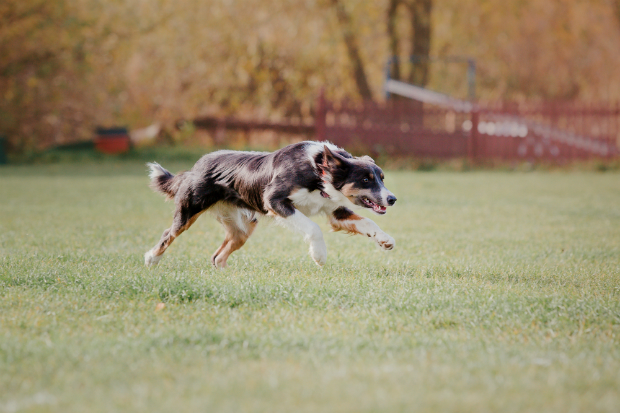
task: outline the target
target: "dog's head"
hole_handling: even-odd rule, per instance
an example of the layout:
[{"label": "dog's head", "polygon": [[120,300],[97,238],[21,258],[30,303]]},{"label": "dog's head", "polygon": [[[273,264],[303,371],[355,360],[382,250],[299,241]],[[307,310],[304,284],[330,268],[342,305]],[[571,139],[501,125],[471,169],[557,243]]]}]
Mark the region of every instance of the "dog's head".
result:
[{"label": "dog's head", "polygon": [[382,170],[375,164],[373,159],[368,156],[364,156],[360,158],[346,157],[332,151],[325,145],[324,148],[321,169],[335,189],[342,193],[350,202],[358,206],[370,209],[379,214],[386,214],[386,206],[392,206],[396,201],[394,194],[387,189],[383,183],[384,175]]}]

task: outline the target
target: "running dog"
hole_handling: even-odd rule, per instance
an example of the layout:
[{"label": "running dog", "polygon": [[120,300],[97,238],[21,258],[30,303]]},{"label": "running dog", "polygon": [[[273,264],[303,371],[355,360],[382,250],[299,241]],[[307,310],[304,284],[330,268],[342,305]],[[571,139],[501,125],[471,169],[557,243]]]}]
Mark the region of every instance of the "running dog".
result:
[{"label": "running dog", "polygon": [[396,241],[371,220],[354,213],[351,209],[368,208],[380,215],[386,214],[386,207],[394,205],[396,198],[383,184],[384,174],[369,156],[356,157],[330,143],[308,141],[290,145],[272,153],[223,150],[204,155],[189,171],[174,175],[156,163],[147,163],[150,170],[151,188],[164,194],[176,204],[172,226],[164,231],[159,242],[145,254],[145,265],[156,265],[172,242],[192,225],[205,210],[213,212],[226,231],[225,239],[210,259],[216,268],[224,268],[231,253],[241,248],[253,232],[261,216],[272,216],[278,224],[301,233],[308,244],[311,257],[320,267],[326,263],[327,250],[320,227],[308,217],[322,213],[327,216],[333,230],[365,235],[371,238],[384,250],[393,250]]}]

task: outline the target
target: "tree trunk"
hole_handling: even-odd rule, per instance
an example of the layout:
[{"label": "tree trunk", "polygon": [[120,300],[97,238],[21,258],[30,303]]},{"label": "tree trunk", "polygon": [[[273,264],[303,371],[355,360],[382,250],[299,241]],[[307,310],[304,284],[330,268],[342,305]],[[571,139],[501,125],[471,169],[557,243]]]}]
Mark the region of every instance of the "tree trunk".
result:
[{"label": "tree trunk", "polygon": [[387,15],[387,33],[389,38],[390,58],[393,58],[390,70],[390,78],[397,80],[401,79],[400,73],[399,50],[399,42],[396,25],[397,21],[397,12],[400,1],[398,0],[390,0]]},{"label": "tree trunk", "polygon": [[411,13],[412,41],[411,55],[418,57],[413,66],[409,76],[409,83],[420,86],[425,86],[428,82],[429,61],[428,59],[430,51],[431,31],[431,20],[432,0],[416,0],[408,5]]},{"label": "tree trunk", "polygon": [[353,67],[354,78],[360,95],[365,99],[372,99],[372,94],[367,79],[360,53],[357,40],[355,36],[353,27],[350,16],[347,13],[342,3],[338,0],[332,0],[332,5],[334,6],[338,20],[342,30],[344,40],[347,50],[349,58]]}]

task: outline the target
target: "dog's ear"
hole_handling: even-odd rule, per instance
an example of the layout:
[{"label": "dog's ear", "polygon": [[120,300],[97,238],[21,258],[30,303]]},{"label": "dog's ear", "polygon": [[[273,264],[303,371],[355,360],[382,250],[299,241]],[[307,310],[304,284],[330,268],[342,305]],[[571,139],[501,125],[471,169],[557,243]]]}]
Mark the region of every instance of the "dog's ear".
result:
[{"label": "dog's ear", "polygon": [[367,155],[363,156],[359,159],[361,160],[375,164],[375,163],[374,159]]},{"label": "dog's ear", "polygon": [[324,146],[323,163],[323,168],[327,169],[337,168],[343,165],[343,159],[339,155],[334,153],[325,145]]}]

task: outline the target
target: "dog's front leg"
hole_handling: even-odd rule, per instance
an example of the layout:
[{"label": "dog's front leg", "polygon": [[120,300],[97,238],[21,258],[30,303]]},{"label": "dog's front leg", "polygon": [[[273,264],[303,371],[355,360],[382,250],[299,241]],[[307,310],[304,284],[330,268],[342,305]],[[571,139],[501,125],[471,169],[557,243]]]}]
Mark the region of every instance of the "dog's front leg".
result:
[{"label": "dog's front leg", "polygon": [[348,233],[365,235],[373,239],[383,250],[390,250],[394,248],[395,244],[395,240],[381,229],[374,221],[356,214],[344,207],[340,207],[334,211],[329,215],[330,223],[334,231],[340,231],[342,230]]},{"label": "dog's front leg", "polygon": [[324,241],[322,232],[319,226],[298,210],[295,209],[293,214],[286,217],[275,215],[276,222],[285,227],[303,234],[304,235],[304,239],[309,245],[309,252],[312,258],[319,266],[323,266],[326,262],[327,254],[327,249]]},{"label": "dog's front leg", "polygon": [[327,250],[320,227],[314,222],[298,210],[292,207],[292,213],[289,211],[285,213],[279,211],[273,214],[277,223],[285,227],[300,233],[304,234],[304,239],[309,245],[309,252],[312,258],[319,266],[323,266],[325,264],[327,256]]}]

